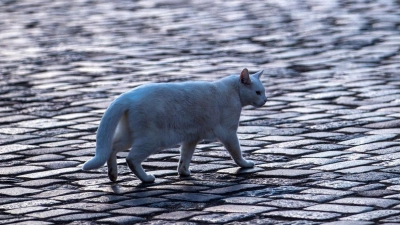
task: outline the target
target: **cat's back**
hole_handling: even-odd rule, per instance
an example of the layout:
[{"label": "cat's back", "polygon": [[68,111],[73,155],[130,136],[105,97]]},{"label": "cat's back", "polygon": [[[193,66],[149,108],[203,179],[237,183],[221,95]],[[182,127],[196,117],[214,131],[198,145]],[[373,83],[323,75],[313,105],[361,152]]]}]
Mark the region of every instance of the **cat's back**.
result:
[{"label": "cat's back", "polygon": [[197,81],[186,81],[188,82],[164,83],[154,83],[142,85],[122,95],[121,94],[121,98],[138,103],[142,102],[146,102],[150,101],[154,103],[167,102],[171,103],[176,102],[194,101],[202,99],[206,100],[211,97],[217,95],[218,89],[213,82]]}]

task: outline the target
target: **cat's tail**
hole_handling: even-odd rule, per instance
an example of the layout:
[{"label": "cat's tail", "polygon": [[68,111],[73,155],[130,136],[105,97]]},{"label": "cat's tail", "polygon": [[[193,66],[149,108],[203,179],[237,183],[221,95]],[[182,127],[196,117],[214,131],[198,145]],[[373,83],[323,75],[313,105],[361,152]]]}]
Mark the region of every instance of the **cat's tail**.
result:
[{"label": "cat's tail", "polygon": [[82,168],[85,171],[99,168],[103,166],[107,161],[111,155],[113,149],[112,149],[114,134],[120,119],[126,110],[127,110],[124,104],[122,104],[116,99],[107,109],[104,114],[102,118],[99,126],[97,131],[96,140],[96,151],[95,156],[84,164]]}]

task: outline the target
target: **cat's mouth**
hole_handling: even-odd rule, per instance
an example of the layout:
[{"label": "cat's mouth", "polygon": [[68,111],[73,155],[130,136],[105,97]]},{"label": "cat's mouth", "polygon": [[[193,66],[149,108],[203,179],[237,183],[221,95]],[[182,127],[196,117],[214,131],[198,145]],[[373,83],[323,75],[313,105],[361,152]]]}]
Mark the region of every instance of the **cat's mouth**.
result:
[{"label": "cat's mouth", "polygon": [[252,104],[253,106],[259,108],[257,107],[261,107],[266,103],[264,102],[260,103],[254,103]]},{"label": "cat's mouth", "polygon": [[259,107],[263,106],[266,102],[267,101],[265,98],[265,100],[257,102],[253,102],[253,104],[251,104],[255,107]]}]

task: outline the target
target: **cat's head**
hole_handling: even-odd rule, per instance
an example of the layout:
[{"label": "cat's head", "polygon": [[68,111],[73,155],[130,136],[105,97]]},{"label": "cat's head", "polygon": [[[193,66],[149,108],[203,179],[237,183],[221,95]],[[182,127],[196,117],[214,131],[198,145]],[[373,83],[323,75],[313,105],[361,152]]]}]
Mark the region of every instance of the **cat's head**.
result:
[{"label": "cat's head", "polygon": [[239,85],[239,89],[240,99],[243,106],[247,105],[251,105],[255,107],[259,107],[263,106],[266,102],[267,98],[265,94],[265,89],[261,81],[260,82],[260,77],[264,71],[260,71],[254,74],[250,75],[248,70],[245,67],[241,73],[239,77],[240,84]]}]

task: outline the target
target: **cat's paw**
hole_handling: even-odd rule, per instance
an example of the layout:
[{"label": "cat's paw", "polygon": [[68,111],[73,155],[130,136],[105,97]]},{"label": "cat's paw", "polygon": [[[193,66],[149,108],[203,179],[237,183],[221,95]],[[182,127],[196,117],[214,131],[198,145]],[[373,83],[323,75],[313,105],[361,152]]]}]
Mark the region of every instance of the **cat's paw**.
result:
[{"label": "cat's paw", "polygon": [[182,176],[190,176],[191,175],[191,171],[188,169],[186,170],[178,170],[179,175]]},{"label": "cat's paw", "polygon": [[185,165],[181,160],[179,163],[178,170],[178,174],[181,176],[190,176],[191,174],[191,172],[187,166],[185,166]]},{"label": "cat's paw", "polygon": [[147,174],[147,176],[143,179],[140,180],[144,183],[153,183],[155,180],[155,176],[151,174]]},{"label": "cat's paw", "polygon": [[255,164],[254,163],[253,161],[249,160],[244,160],[239,166],[243,168],[253,168]]}]

